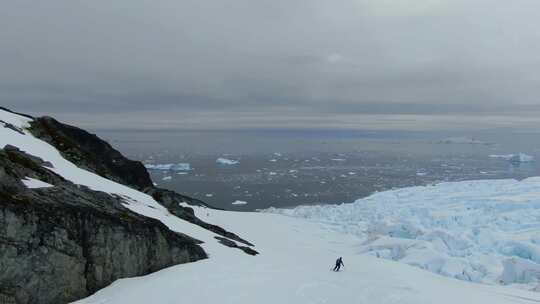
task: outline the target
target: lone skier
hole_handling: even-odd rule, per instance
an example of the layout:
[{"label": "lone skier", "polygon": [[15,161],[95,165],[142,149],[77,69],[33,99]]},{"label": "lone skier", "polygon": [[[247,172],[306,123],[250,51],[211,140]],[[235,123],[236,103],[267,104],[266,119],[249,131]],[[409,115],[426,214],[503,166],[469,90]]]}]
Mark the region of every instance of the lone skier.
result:
[{"label": "lone skier", "polygon": [[341,266],[345,266],[343,262],[342,257],[339,257],[336,261],[335,268],[334,266],[333,271],[337,271],[336,272],[340,270]]}]

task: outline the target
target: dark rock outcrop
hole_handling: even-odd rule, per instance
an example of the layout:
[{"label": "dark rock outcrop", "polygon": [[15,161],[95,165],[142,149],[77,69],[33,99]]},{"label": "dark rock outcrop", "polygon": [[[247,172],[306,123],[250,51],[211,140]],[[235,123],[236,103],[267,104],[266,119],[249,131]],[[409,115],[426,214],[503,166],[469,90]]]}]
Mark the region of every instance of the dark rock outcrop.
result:
[{"label": "dark rock outcrop", "polygon": [[[172,265],[200,260],[207,257],[197,240],[185,235],[171,231],[159,221],[133,213],[123,206],[120,198],[71,183],[48,169],[51,165],[14,147],[8,147],[0,151],[0,302],[5,303],[66,303],[89,295],[119,278],[143,275]],[[20,180],[28,177],[34,178],[50,184],[55,187],[29,189]]]},{"label": "dark rock outcrop", "polygon": [[93,172],[101,176],[115,181],[144,192],[150,195],[157,201],[164,206],[173,214],[189,222],[202,227],[224,237],[237,241],[249,246],[254,245],[237,235],[218,226],[207,223],[197,218],[191,208],[180,206],[180,203],[186,203],[193,206],[201,206],[213,208],[202,201],[168,190],[154,187],[149,175],[142,163],[130,160],[97,136],[81,129],[61,123],[50,117],[35,118],[31,125],[31,131],[33,135],[51,144],[61,152],[63,157],[76,164],[80,167]]},{"label": "dark rock outcrop", "polygon": [[220,243],[228,247],[235,248],[239,249],[245,252],[246,254],[253,255],[253,256],[259,254],[257,251],[249,247],[245,246],[240,246],[238,245],[234,242],[229,239],[223,237],[215,236],[214,238],[218,240],[219,242]]},{"label": "dark rock outcrop", "polygon": [[139,190],[153,186],[150,176],[144,167],[142,163],[130,160],[125,157],[108,143],[100,139],[95,135],[76,127],[61,123],[53,118],[45,116],[34,119],[31,123],[31,131],[33,135],[49,143],[59,150],[63,157],[74,163],[81,168],[94,172],[101,176],[123,184]]},{"label": "dark rock outcrop", "polygon": [[203,221],[196,217],[192,208],[187,207],[180,205],[183,203],[187,203],[191,205],[199,205],[206,206],[202,202],[166,189],[150,188],[145,191],[162,205],[168,209],[171,213],[189,222],[204,228],[224,237],[234,240],[249,246],[254,246],[253,244],[243,239],[237,235],[224,229],[221,227]]}]

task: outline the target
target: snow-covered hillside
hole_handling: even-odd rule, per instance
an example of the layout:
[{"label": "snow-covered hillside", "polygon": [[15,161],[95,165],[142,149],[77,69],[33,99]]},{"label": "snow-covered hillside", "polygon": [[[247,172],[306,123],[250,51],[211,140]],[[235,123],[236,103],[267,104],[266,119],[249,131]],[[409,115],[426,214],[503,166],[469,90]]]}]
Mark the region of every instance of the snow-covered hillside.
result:
[{"label": "snow-covered hillside", "polygon": [[[478,244],[468,248],[473,251],[492,247],[493,241],[482,236],[489,231],[496,239],[520,237],[517,241],[533,244],[534,234],[539,230],[534,221],[537,195],[532,189],[539,184],[535,178],[521,184],[510,181],[495,181],[490,189],[499,193],[492,201],[484,202],[491,197],[487,190],[474,202],[475,185],[454,194],[454,204],[441,204],[439,208],[430,207],[428,200],[440,200],[440,191],[430,191],[426,188],[414,188],[379,194],[364,201],[373,206],[366,208],[358,207],[359,203],[330,207],[304,207],[282,212],[311,219],[265,213],[238,213],[194,207],[197,217],[230,230],[242,232],[242,236],[255,243],[260,255],[250,256],[239,250],[223,246],[215,238],[216,234],[173,216],[150,196],[79,168],[62,157],[54,147],[36,138],[24,130],[30,119],[0,110],[0,117],[4,127],[0,127],[0,146],[13,145],[50,163],[50,170],[77,184],[85,185],[92,189],[123,197],[127,208],[140,214],[157,219],[172,230],[187,234],[204,242],[203,247],[210,259],[179,265],[142,277],[118,280],[110,286],[76,303],[236,303],[484,303],[532,303],[540,301],[540,294],[505,286],[492,286],[462,281],[438,275],[412,266],[366,254],[366,231],[370,231],[370,223],[383,222],[388,224],[372,226],[383,230],[375,230],[368,236],[381,236],[379,240],[391,242],[408,241],[423,235],[436,239],[438,227],[445,227],[450,236],[461,234],[478,235]],[[468,231],[474,225],[447,219],[457,211],[461,214],[472,214],[465,220],[480,222],[475,226],[486,229]],[[399,205],[402,197],[408,203],[393,211],[375,198],[383,196],[388,201],[398,193],[393,206]],[[344,256],[345,270],[338,273],[330,271],[337,256]],[[392,226],[392,222],[404,222],[407,217],[413,219],[410,229],[402,229]],[[495,224],[488,222],[489,212],[503,216]],[[497,263],[497,256],[491,249],[484,254]],[[437,212],[448,222],[436,223]],[[422,244],[440,244],[426,237]],[[528,265],[521,264],[513,270],[531,269]],[[416,229],[423,229],[422,233],[406,235]],[[518,255],[536,251],[514,251]],[[438,252],[434,245],[430,255]],[[392,231],[403,234],[389,236]],[[501,202],[500,207],[489,202]],[[28,186],[38,186],[35,181]],[[488,231],[494,227],[501,230]],[[536,262],[532,257],[527,262]],[[442,241],[449,243],[445,236]],[[6,125],[11,124],[16,130]]]},{"label": "snow-covered hillside", "polygon": [[[282,303],[372,303],[376,304],[397,303],[424,304],[485,303],[535,303],[540,300],[540,294],[503,286],[492,286],[461,281],[441,276],[404,264],[357,253],[358,238],[351,234],[344,234],[335,230],[331,225],[304,219],[266,213],[240,213],[196,208],[196,212],[202,219],[208,219],[227,228],[246,232],[246,237],[255,240],[261,255],[247,258],[227,252],[216,252],[207,260],[175,266],[144,277],[120,280],[77,304],[127,303],[222,303],[230,304],[251,303],[269,304]],[[340,273],[332,272],[333,262],[339,256],[343,256],[346,267]]]}]

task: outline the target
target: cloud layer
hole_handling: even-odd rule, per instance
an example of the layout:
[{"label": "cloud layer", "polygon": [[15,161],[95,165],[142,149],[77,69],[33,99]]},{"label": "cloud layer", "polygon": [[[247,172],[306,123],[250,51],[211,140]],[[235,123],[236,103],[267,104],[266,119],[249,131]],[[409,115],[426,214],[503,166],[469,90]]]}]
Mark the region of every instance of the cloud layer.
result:
[{"label": "cloud layer", "polygon": [[179,0],[145,1],[141,0],[95,1],[70,0],[44,1],[17,0],[3,2],[0,20],[0,102],[19,111],[54,114],[71,121],[86,121],[90,126],[129,127],[141,121],[156,127],[200,128],[301,127],[410,128],[414,129],[451,127],[443,122],[459,119],[469,127],[536,127],[535,118],[540,112],[540,31],[540,2],[531,0],[349,0],[337,1],[315,0],[235,0],[231,1]]}]

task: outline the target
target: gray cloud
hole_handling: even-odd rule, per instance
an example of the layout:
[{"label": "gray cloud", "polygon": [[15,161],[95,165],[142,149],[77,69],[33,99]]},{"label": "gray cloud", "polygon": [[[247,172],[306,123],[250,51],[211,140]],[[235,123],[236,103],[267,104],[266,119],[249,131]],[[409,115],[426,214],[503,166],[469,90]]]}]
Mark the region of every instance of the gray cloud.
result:
[{"label": "gray cloud", "polygon": [[[196,117],[197,121],[183,119],[184,123],[175,122],[175,128],[205,127],[336,127],[381,128],[381,123],[396,128],[453,127],[439,122],[461,120],[470,127],[499,127],[506,124],[519,127],[536,127],[533,117],[540,113],[540,35],[537,30],[540,21],[540,2],[531,0],[356,0],[332,1],[238,0],[221,2],[200,0],[179,0],[146,1],[142,0],[94,1],[71,0],[43,1],[18,0],[2,2],[0,15],[0,104],[20,111],[38,114],[52,114],[74,122],[84,122],[90,126],[133,126],[143,119],[151,126],[164,127],[163,121],[174,121],[174,117]],[[372,124],[353,124],[355,115],[364,119]],[[482,116],[478,121],[464,116]]]}]

